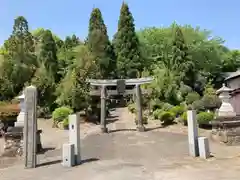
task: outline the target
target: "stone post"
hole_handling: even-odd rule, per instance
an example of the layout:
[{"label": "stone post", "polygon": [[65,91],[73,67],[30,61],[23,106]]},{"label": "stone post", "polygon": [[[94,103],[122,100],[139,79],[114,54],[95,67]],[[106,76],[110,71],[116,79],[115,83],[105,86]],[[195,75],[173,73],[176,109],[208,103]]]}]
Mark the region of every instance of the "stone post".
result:
[{"label": "stone post", "polygon": [[143,125],[143,121],[142,108],[142,97],[141,88],[139,84],[136,84],[136,104],[137,118],[136,116],[138,124],[137,126],[137,130],[140,132],[146,131],[145,130],[145,129]]},{"label": "stone post", "polygon": [[74,145],[74,157],[75,161],[74,163],[75,165],[79,165],[81,162],[80,145],[80,128],[79,123],[80,125],[79,115],[73,114],[74,115],[69,115],[69,143]]},{"label": "stone post", "polygon": [[26,88],[24,92],[25,96],[25,105],[26,109],[25,110],[24,129],[24,153],[25,167],[28,168],[36,168],[37,160],[36,152],[37,150],[37,144],[36,140],[37,130],[37,117],[36,113],[37,103],[37,91],[36,87],[32,86],[30,86]]},{"label": "stone post", "polygon": [[25,101],[24,103],[25,99],[25,95],[23,93],[22,95],[17,97],[18,100],[19,98],[20,102],[20,112],[17,118],[17,121],[15,123],[15,127],[24,127],[24,123],[25,111]]},{"label": "stone post", "polygon": [[106,86],[103,85],[101,88],[101,123],[100,121],[101,125],[101,130],[103,133],[107,133],[108,131],[107,127],[106,126],[106,103],[107,93]]},{"label": "stone post", "polygon": [[189,155],[195,157],[199,156],[198,141],[198,129],[196,119],[196,111],[194,110],[189,110],[188,112],[187,110],[187,115],[188,131],[188,135],[189,151]]},{"label": "stone post", "polygon": [[210,157],[210,155],[209,142],[207,137],[199,137],[198,140],[199,150],[199,154],[200,158],[206,159]]}]

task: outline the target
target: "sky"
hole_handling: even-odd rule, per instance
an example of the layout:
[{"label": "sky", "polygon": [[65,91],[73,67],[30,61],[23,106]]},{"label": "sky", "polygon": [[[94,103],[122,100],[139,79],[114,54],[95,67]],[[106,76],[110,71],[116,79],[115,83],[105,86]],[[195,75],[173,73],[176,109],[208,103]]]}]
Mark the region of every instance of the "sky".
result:
[{"label": "sky", "polygon": [[[91,12],[94,7],[100,8],[110,37],[116,32],[121,5],[124,0],[43,0],[39,1],[29,0],[0,0],[0,20],[1,24],[0,31],[0,45],[11,35],[14,19],[18,16],[24,16],[28,21],[30,30],[32,30],[40,27],[49,29],[62,38],[68,35],[75,34],[82,39],[86,37],[88,29],[88,22]],[[195,27],[199,26],[203,29],[211,30],[214,36],[219,36],[225,40],[226,40],[225,45],[232,49],[240,49],[240,0],[230,0],[226,1],[222,0],[125,0],[128,4],[135,20],[136,30],[137,30],[147,27],[156,26],[154,27],[168,26],[174,21],[182,25],[185,24],[189,24]]]}]

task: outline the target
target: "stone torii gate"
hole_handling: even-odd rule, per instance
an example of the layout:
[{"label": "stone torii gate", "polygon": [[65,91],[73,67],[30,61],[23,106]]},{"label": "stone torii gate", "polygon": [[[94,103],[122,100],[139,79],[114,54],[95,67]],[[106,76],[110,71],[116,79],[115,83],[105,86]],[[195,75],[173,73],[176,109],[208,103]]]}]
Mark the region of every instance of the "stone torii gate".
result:
[{"label": "stone torii gate", "polygon": [[[138,121],[137,130],[140,132],[146,131],[143,125],[142,114],[142,93],[141,88],[140,85],[142,84],[151,83],[152,79],[151,77],[146,77],[146,78],[126,79],[116,79],[108,80],[92,79],[88,79],[87,82],[91,84],[93,86],[102,87],[98,90],[91,90],[90,95],[100,96],[101,100],[101,119],[100,117],[101,128],[102,132],[106,133],[108,130],[106,126],[106,103],[107,95],[127,95],[136,94],[136,100],[137,120]],[[118,90],[107,90],[107,86],[116,86]],[[135,88],[133,89],[128,90],[127,91],[126,86],[133,86],[134,84]],[[143,92],[143,93],[147,93],[148,92]]]}]

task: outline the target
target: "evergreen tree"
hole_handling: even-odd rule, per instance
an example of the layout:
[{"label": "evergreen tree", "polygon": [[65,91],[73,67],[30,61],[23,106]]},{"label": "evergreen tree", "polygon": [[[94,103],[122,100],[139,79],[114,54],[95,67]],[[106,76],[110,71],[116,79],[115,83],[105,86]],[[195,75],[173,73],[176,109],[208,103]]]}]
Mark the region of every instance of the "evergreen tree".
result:
[{"label": "evergreen tree", "polygon": [[143,65],[140,53],[139,42],[138,38],[135,32],[135,28],[133,16],[132,15],[127,4],[123,3],[121,8],[119,20],[118,25],[118,30],[117,32],[114,36],[113,43],[116,55],[117,55],[117,63],[119,74],[121,78],[133,78],[137,77],[139,72],[140,74],[143,69]]},{"label": "evergreen tree", "polygon": [[[30,32],[29,33],[28,23],[26,19],[22,16],[19,16],[14,20],[13,31],[9,39],[4,42],[4,48],[7,52],[9,52],[4,55],[4,61],[9,61],[4,63],[3,64],[2,69],[7,69],[5,68],[11,67],[12,68],[11,72],[3,71],[2,70],[2,75],[0,78],[4,77],[4,76],[8,78],[8,81],[12,83],[11,90],[11,92],[13,92],[12,96],[14,96],[18,94],[23,88],[25,83],[30,81],[33,75],[36,68],[36,58],[34,54],[34,43],[33,38]],[[0,84],[1,88],[5,87],[4,83]],[[8,87],[8,82],[7,85]]]},{"label": "evergreen tree", "polygon": [[57,74],[58,68],[57,53],[57,49],[56,44],[53,38],[52,34],[50,30],[46,30],[43,35],[42,40],[41,47],[40,51],[39,58],[40,63],[44,65],[50,73],[52,73],[56,81],[60,80]]},{"label": "evergreen tree", "polygon": [[172,67],[171,69],[175,72],[177,72],[182,80],[184,81],[184,83],[194,88],[194,81],[196,78],[196,74],[194,68],[194,64],[189,54],[189,50],[187,45],[184,39],[184,36],[180,27],[178,26],[176,26],[174,33],[174,37],[172,45],[172,56],[171,60],[172,62],[170,63]]},{"label": "evergreen tree", "polygon": [[116,61],[114,53],[113,48],[109,40],[109,38],[107,34],[107,29],[104,23],[100,9],[96,8],[94,8],[91,14],[91,16],[89,22],[89,30],[88,34],[87,43],[89,49],[92,54],[99,69],[99,75],[95,78],[102,78],[102,79],[106,78],[110,78],[114,76],[115,74],[114,72],[116,68]]}]

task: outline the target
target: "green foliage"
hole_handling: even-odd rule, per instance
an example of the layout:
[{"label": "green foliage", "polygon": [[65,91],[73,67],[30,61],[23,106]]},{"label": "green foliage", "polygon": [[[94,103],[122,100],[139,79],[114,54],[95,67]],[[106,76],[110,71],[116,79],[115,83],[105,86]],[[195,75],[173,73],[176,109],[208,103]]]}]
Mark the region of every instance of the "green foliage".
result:
[{"label": "green foliage", "polygon": [[154,119],[160,119],[160,115],[162,114],[163,110],[161,109],[157,109],[153,111],[153,115]]},{"label": "green foliage", "polygon": [[205,109],[203,100],[197,100],[193,102],[192,105],[192,109],[199,111],[204,111]]},{"label": "green foliage", "polygon": [[31,34],[28,30],[28,22],[24,17],[20,16],[15,19],[13,29],[11,36],[5,41],[2,50],[1,62],[0,71],[0,99],[7,100],[11,99],[19,93],[23,88],[25,83],[30,81],[35,69],[36,65],[36,58],[34,54],[34,44],[33,39]]},{"label": "green foliage", "polygon": [[212,121],[214,117],[214,113],[212,112],[199,112],[201,113],[197,114],[197,118],[198,124],[207,124]]},{"label": "green foliage", "polygon": [[128,105],[128,108],[129,112],[134,113],[136,113],[136,103],[132,103]]},{"label": "green foliage", "polygon": [[181,115],[181,119],[184,125],[187,125],[187,112],[186,111]]},{"label": "green foliage", "polygon": [[204,93],[204,95],[202,99],[203,103],[203,105],[206,109],[213,110],[219,108],[221,105],[221,101],[217,95],[216,96],[216,92],[211,83],[208,83],[205,88]]},{"label": "green foliage", "polygon": [[50,30],[45,30],[47,31],[44,31],[42,39],[42,43],[39,56],[39,63],[44,65],[48,72],[52,73],[54,80],[59,80],[59,77],[57,76],[58,68],[57,51],[56,43],[55,42],[53,38],[52,34]]},{"label": "green foliage", "polygon": [[160,121],[165,125],[169,125],[172,124],[175,118],[174,114],[172,112],[165,111],[161,112],[161,113],[159,117]]},{"label": "green foliage", "polygon": [[138,76],[138,74],[142,72],[144,65],[145,64],[141,63],[142,60],[140,52],[140,46],[138,38],[135,32],[135,28],[133,16],[132,15],[127,4],[124,1],[123,3],[120,11],[120,15],[118,23],[118,28],[117,32],[114,36],[113,41],[115,52],[117,56],[117,70],[118,68],[120,78],[134,78]]},{"label": "green foliage", "polygon": [[177,117],[183,114],[185,110],[185,107],[183,106],[175,106],[170,109],[170,111],[175,115],[173,116]]},{"label": "green foliage", "polygon": [[97,78],[104,79],[113,77],[116,69],[116,61],[114,51],[112,46],[109,40],[109,38],[107,34],[107,29],[104,23],[100,9],[96,8],[94,8],[91,14],[91,16],[89,22],[89,28],[87,44],[89,49],[93,56],[98,68],[99,68],[99,75],[95,77]]},{"label": "green foliage", "polygon": [[186,97],[185,99],[187,105],[188,103],[188,105],[194,103],[192,102],[196,101],[200,99],[200,95],[196,92],[190,92]]},{"label": "green foliage", "polygon": [[53,75],[47,69],[44,65],[41,65],[36,71],[31,83],[37,87],[38,93],[38,105],[41,107],[48,107],[50,111],[56,98],[54,93],[52,92],[55,92],[55,83]]},{"label": "green foliage", "polygon": [[87,47],[82,45],[78,50],[76,57],[76,59],[71,69],[62,80],[59,85],[56,92],[57,96],[58,96],[56,101],[58,105],[63,106],[67,105],[74,109],[75,110],[81,110],[86,108],[90,105],[88,104],[89,100],[89,84],[86,83],[86,79],[94,77],[96,70],[95,62],[94,61],[92,56]]},{"label": "green foliage", "polygon": [[73,113],[73,110],[70,108],[65,106],[61,106],[63,107],[60,107],[54,110],[52,114],[52,117],[55,122],[59,122],[66,121],[65,119],[68,119],[68,116]]},{"label": "green foliage", "polygon": [[[93,98],[89,96],[90,86],[86,83],[86,79],[97,78],[130,78],[152,76],[154,79],[151,84],[144,85],[144,89],[148,89],[151,93],[143,97],[143,104],[145,109],[148,105],[155,119],[168,119],[169,115],[179,116],[179,114],[186,124],[186,106],[199,112],[207,110],[214,110],[220,106],[221,102],[216,95],[215,88],[222,84],[225,72],[235,71],[240,68],[240,50],[230,50],[224,46],[224,40],[218,37],[213,36],[210,31],[200,29],[199,27],[194,28],[189,25],[180,26],[174,23],[168,27],[155,27],[145,28],[136,33],[133,16],[131,13],[127,4],[123,3],[121,8],[117,32],[114,36],[112,43],[110,42],[101,12],[98,8],[94,8],[90,16],[88,36],[84,44],[76,35],[72,35],[66,36],[63,40],[49,30],[39,28],[30,33],[27,20],[24,17],[20,16],[15,19],[12,33],[0,49],[0,100],[5,100],[9,101],[18,95],[26,85],[32,84],[37,86],[39,96],[38,111],[44,113],[52,111],[56,105],[61,106],[68,106],[75,111],[84,110],[92,108],[94,113],[99,114],[97,109],[92,106],[98,106],[100,101],[99,97]],[[128,107],[131,112],[137,111],[131,105]],[[68,123],[66,118],[63,123]],[[164,113],[167,114],[165,118]]]}]

